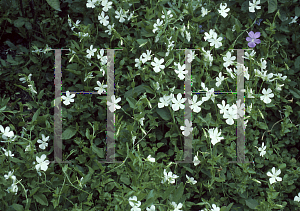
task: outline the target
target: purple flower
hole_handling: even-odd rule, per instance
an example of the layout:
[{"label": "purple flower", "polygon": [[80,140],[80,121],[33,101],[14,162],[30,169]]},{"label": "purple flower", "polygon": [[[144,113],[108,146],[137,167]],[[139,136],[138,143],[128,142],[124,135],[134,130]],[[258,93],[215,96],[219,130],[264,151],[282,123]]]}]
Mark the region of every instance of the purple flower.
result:
[{"label": "purple flower", "polygon": [[202,26],[203,25],[199,25],[200,31],[199,33],[203,33],[204,31],[202,28],[201,30]]},{"label": "purple flower", "polygon": [[260,25],[260,22],[264,19],[257,19],[259,20],[255,22],[255,24]]},{"label": "purple flower", "polygon": [[248,44],[248,45],[251,49],[252,48],[256,46],[256,44],[260,44],[261,43],[260,39],[256,39],[260,37],[260,32],[256,32],[255,35],[253,31],[251,31],[247,34],[250,36],[246,38],[246,41],[250,42]]}]

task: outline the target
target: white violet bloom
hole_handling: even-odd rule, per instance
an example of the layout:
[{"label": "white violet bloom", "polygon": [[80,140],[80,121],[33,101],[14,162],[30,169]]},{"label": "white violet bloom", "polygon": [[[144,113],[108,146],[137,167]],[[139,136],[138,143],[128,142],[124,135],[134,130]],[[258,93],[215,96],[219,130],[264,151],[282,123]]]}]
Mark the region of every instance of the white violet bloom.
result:
[{"label": "white violet bloom", "polygon": [[161,64],[164,62],[164,58],[163,58],[159,60],[159,59],[155,57],[154,60],[154,62],[151,62],[151,65],[154,66],[153,70],[157,73],[161,71],[161,69],[164,69],[165,67],[166,66]]},{"label": "white violet bloom", "polygon": [[260,156],[262,156],[263,157],[266,153],[265,149],[266,151],[266,146],[264,146],[264,142],[262,142],[262,147],[259,147],[258,149],[260,152]]},{"label": "white violet bloom", "polygon": [[40,143],[39,148],[44,149],[48,146],[48,143],[45,143],[49,140],[49,136],[45,137],[44,133],[43,135],[42,133],[42,140],[38,139],[37,142],[38,143]]},{"label": "white violet bloom", "polygon": [[269,99],[274,97],[274,94],[273,94],[271,89],[269,87],[267,91],[264,87],[262,91],[263,95],[264,96],[260,96],[260,99],[265,103],[267,104],[271,102],[271,99]]},{"label": "white violet bloom", "polygon": [[46,155],[44,153],[40,158],[37,156],[36,155],[36,160],[38,164],[35,166],[37,171],[41,170],[40,169],[44,171],[46,171],[48,169],[48,165],[50,164],[49,160],[44,160],[46,159]]},{"label": "white violet bloom", "polygon": [[280,168],[277,172],[275,169],[275,167],[272,168],[272,173],[268,172],[267,171],[267,176],[272,177],[268,180],[270,180],[270,184],[272,184],[276,182],[276,180],[278,181],[282,181],[282,178],[280,177],[278,177],[281,172]]},{"label": "white violet bloom", "polygon": [[214,128],[216,129],[209,129],[208,132],[210,136],[211,140],[211,143],[214,145],[219,142],[223,139],[224,139],[224,137],[220,137],[221,133],[221,129],[219,133],[218,131],[218,128]]},{"label": "white violet bloom", "polygon": [[186,127],[182,126],[180,126],[180,129],[183,130],[182,133],[184,136],[188,136],[193,130],[192,126],[192,122],[190,122],[186,119],[185,118],[185,123]]},{"label": "white violet bloom", "polygon": [[230,10],[228,7],[226,10],[227,4],[228,3],[224,3],[224,5],[223,6],[221,2],[220,6],[220,10],[217,11],[225,18],[225,16],[226,18],[228,14],[227,14]]},{"label": "white violet bloom", "polygon": [[260,0],[253,0],[253,2],[252,4],[249,0],[249,12],[250,12],[254,13],[255,11],[255,9],[262,9],[260,8],[262,7],[257,5],[260,4]]},{"label": "white violet bloom", "polygon": [[71,98],[75,97],[75,94],[71,94],[71,96],[69,91],[66,91],[66,96],[61,96],[61,98],[65,101],[63,102],[65,105],[69,105],[71,103],[69,102],[74,102],[74,99]]},{"label": "white violet bloom", "polygon": [[182,94],[180,92],[177,96],[177,101],[174,97],[172,100],[173,104],[172,105],[172,109],[175,111],[179,110],[179,108],[182,109],[184,109],[184,105],[183,104],[186,100],[186,98],[180,99],[182,98]]},{"label": "white violet bloom", "polygon": [[114,112],[116,109],[120,109],[122,107],[116,104],[121,101],[121,98],[120,97],[116,99],[114,94],[113,96],[112,94],[111,99],[112,102],[107,101],[107,105],[109,106],[109,110],[112,112]]},{"label": "white violet bloom", "polygon": [[199,113],[201,111],[201,107],[198,107],[204,102],[200,100],[201,101],[197,102],[197,95],[194,95],[192,100],[188,99],[189,104],[191,105],[190,107],[193,111],[194,112]]},{"label": "white violet bloom", "polygon": [[187,184],[188,183],[194,184],[193,185],[197,183],[196,179],[195,181],[193,177],[188,177],[188,175],[186,175],[187,180]]},{"label": "white violet bloom", "polygon": [[104,11],[102,11],[101,15],[98,16],[98,19],[101,25],[102,24],[105,26],[107,26],[109,23],[108,19],[110,18],[107,16],[106,17]]},{"label": "white violet bloom", "polygon": [[104,92],[106,92],[105,88],[107,88],[107,85],[103,85],[103,81],[101,84],[98,80],[97,83],[97,85],[100,87],[96,87],[93,89],[97,90],[99,91],[97,91],[99,95],[100,93],[100,95]]}]

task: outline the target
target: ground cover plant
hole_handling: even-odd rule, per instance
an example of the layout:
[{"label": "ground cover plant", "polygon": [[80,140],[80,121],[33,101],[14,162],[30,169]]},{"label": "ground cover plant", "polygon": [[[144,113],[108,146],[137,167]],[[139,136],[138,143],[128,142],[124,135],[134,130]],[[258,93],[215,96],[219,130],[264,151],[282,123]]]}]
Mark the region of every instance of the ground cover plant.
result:
[{"label": "ground cover plant", "polygon": [[[119,1],[115,0],[7,1],[1,0],[1,34],[0,83],[1,87],[0,108],[0,166],[0,210],[75,210],[129,210],[133,211],[198,210],[224,211],[229,210],[300,210],[300,152],[300,101],[299,75],[300,65],[299,42],[300,8],[298,0],[279,0],[193,1],[179,0]],[[54,163],[54,126],[55,88],[54,83],[55,57],[53,49],[70,49],[61,53],[62,87],[62,159],[71,163]],[[122,163],[98,163],[106,159],[107,108],[115,114],[115,158]],[[248,163],[228,163],[237,159],[237,117],[244,113],[245,137],[245,156]],[[109,100],[105,94],[107,90],[107,49],[116,49],[114,56],[114,95]],[[192,163],[175,163],[184,159],[184,139],[192,133]],[[186,63],[191,63],[191,80],[193,93],[191,99],[185,98]],[[237,77],[242,71],[244,75],[245,102],[237,102]],[[244,65],[238,65],[236,49],[244,49]],[[192,109],[191,121],[186,121],[184,109],[186,104]],[[97,92],[98,94],[71,94],[78,91]],[[185,49],[191,49],[191,53],[185,58]],[[229,92],[224,95],[217,92]]]}]

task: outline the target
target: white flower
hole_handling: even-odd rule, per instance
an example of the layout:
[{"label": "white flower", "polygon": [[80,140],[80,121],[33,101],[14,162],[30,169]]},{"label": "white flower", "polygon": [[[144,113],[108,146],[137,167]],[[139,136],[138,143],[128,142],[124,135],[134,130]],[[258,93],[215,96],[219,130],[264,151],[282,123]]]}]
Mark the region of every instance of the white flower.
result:
[{"label": "white flower", "polygon": [[40,169],[44,171],[46,171],[48,169],[48,165],[50,164],[49,160],[44,160],[46,159],[46,155],[44,153],[40,158],[37,156],[36,155],[36,160],[38,164],[35,166],[36,170],[39,171]]},{"label": "white flower", "polygon": [[210,42],[210,46],[215,46],[215,48],[218,48],[222,46],[221,40],[224,38],[221,37],[217,38],[217,34],[215,33],[214,33],[212,38],[209,40],[208,41]]},{"label": "white flower", "polygon": [[230,11],[230,10],[228,7],[226,10],[227,4],[228,3],[224,3],[224,4],[223,6],[221,2],[220,6],[220,10],[217,11],[225,18],[228,14],[226,13]]},{"label": "white flower", "polygon": [[114,94],[113,96],[112,94],[111,98],[112,102],[107,101],[107,105],[109,106],[109,110],[112,112],[113,112],[117,109],[119,109],[122,107],[116,104],[121,101],[121,98],[120,97],[116,99]]},{"label": "white flower", "polygon": [[222,114],[226,112],[229,108],[230,107],[228,103],[225,107],[225,102],[226,101],[222,100],[222,106],[221,104],[217,104],[217,105],[220,109],[220,114]]},{"label": "white flower", "polygon": [[[212,39],[215,34],[217,35],[217,33],[213,30],[215,29],[210,29],[209,33],[205,32],[204,35],[205,35],[204,38],[205,41],[208,40]],[[203,50],[203,47],[202,48]]]},{"label": "white flower", "polygon": [[189,43],[191,39],[191,35],[190,32],[186,31],[185,30],[186,34],[186,38]]},{"label": "white flower", "polygon": [[211,139],[211,143],[214,145],[219,142],[223,139],[225,138],[223,137],[219,137],[221,134],[221,129],[219,133],[218,131],[218,128],[214,128],[216,129],[209,129],[208,133],[209,133]]},{"label": "white flower", "polygon": [[263,74],[261,74],[261,79],[262,77],[263,81],[266,81],[271,82],[275,80],[276,79],[271,80],[272,76],[273,78],[273,73],[271,73],[267,75],[267,71],[263,71],[262,70]]},{"label": "white flower", "polygon": [[192,131],[193,130],[192,126],[192,122],[190,122],[186,119],[185,118],[185,123],[186,127],[182,126],[180,126],[180,129],[183,130],[182,133],[184,136],[188,136]]},{"label": "white flower", "polygon": [[276,82],[276,90],[281,91],[282,90],[281,87],[285,85],[283,84],[281,85],[277,84],[277,80]]},{"label": "white flower", "polygon": [[201,108],[199,106],[204,102],[202,101],[197,102],[197,95],[194,95],[193,98],[193,100],[188,99],[190,106],[191,104],[190,108],[194,111],[193,112],[199,113],[201,110]]},{"label": "white flower", "polygon": [[13,155],[12,152],[10,150],[6,151],[3,147],[2,149],[5,153],[5,155],[10,157],[14,157],[14,153]]},{"label": "white flower", "polygon": [[193,162],[195,167],[196,166],[200,164],[200,162],[197,156],[195,156]]},{"label": "white flower", "polygon": [[211,211],[220,211],[220,208],[215,205],[216,204],[212,204],[212,208]]},{"label": "white flower", "polygon": [[217,83],[216,81],[216,86],[219,87],[224,79],[224,75],[223,77],[221,71],[219,74],[219,77],[216,78]]},{"label": "white flower", "polygon": [[193,51],[192,50],[190,55],[189,53],[187,56],[187,60],[190,64],[195,58],[195,57],[197,54],[195,56],[195,52]]},{"label": "white flower", "polygon": [[136,62],[135,67],[139,67],[137,68],[141,69],[142,60],[143,58],[141,54],[140,57],[141,58],[136,58],[135,61]]},{"label": "white flower", "polygon": [[137,197],[135,196],[131,197],[129,199],[129,204],[133,207],[138,207],[142,204],[141,203],[140,201],[137,201]]},{"label": "white flower", "polygon": [[74,102],[74,99],[71,98],[75,97],[75,94],[71,94],[71,96],[69,91],[66,91],[66,96],[61,96],[61,98],[65,101],[63,102],[65,105],[69,105],[71,103],[69,102]]},{"label": "white flower", "polygon": [[257,64],[261,67],[261,71],[262,70],[266,69],[267,65],[265,64],[267,64],[266,60],[262,61],[264,58],[259,59],[261,60],[261,62]]},{"label": "white flower", "polygon": [[152,57],[151,52],[151,50],[147,50],[147,54],[145,53],[142,54],[142,55],[144,58],[142,60],[143,65],[145,63],[149,60],[151,60],[151,55]]},{"label": "white flower", "polygon": [[155,158],[151,157],[151,155],[148,155],[147,159],[146,160],[146,161],[155,162]]},{"label": "white flower", "polygon": [[100,95],[104,92],[106,92],[105,88],[107,88],[107,85],[103,85],[103,81],[102,84],[98,81],[97,80],[97,85],[100,87],[96,87],[93,89],[97,90],[99,91],[97,91],[99,95],[100,93]]},{"label": "white flower", "polygon": [[255,9],[262,9],[260,8],[262,7],[257,5],[260,4],[260,0],[253,0],[253,2],[252,4],[249,0],[249,12],[250,12],[254,13],[255,11]]},{"label": "white flower", "polygon": [[202,101],[205,102],[203,101],[208,101],[210,99],[214,102],[215,97],[216,95],[214,93],[214,88],[210,89],[210,90],[206,92],[206,97],[202,97]]},{"label": "white flower", "polygon": [[299,202],[300,202],[300,192],[297,194],[299,195],[294,197],[294,201]]},{"label": "white flower", "polygon": [[113,7],[111,6],[112,4],[112,2],[108,2],[108,0],[102,0],[103,11],[107,12],[108,10],[109,9]]},{"label": "white flower", "polygon": [[207,15],[208,14],[208,10],[206,8],[202,7],[201,7],[201,14],[202,12],[201,16],[203,17]]},{"label": "white flower", "polygon": [[288,24],[295,23],[296,23],[298,18],[298,16],[293,17],[295,18],[291,17],[292,21]]},{"label": "white flower", "polygon": [[97,3],[97,0],[88,0],[86,4],[86,7],[89,8],[95,8],[95,4]]},{"label": "white flower", "polygon": [[235,30],[235,25],[233,25],[232,31],[234,32],[236,29]]},{"label": "white flower", "polygon": [[262,144],[262,147],[259,147],[258,149],[260,152],[260,156],[262,156],[263,157],[266,153],[265,149],[266,151],[266,146],[264,146],[264,141]]},{"label": "white flower", "polygon": [[188,183],[194,184],[193,185],[197,183],[196,179],[195,181],[193,177],[188,177],[186,174],[187,182]]},{"label": "white flower", "polygon": [[182,98],[182,94],[180,92],[177,96],[177,101],[174,97],[172,100],[173,104],[172,105],[172,109],[175,111],[179,110],[179,108],[182,109],[184,109],[184,105],[181,103],[184,103],[186,100],[186,98],[180,99]]},{"label": "white flower", "polygon": [[159,59],[155,57],[154,60],[154,62],[151,62],[151,65],[155,67],[153,69],[156,73],[162,71],[160,70],[165,68],[165,66],[161,64],[165,61],[164,60],[163,58],[159,60]]},{"label": "white flower", "polygon": [[228,51],[226,54],[226,57],[223,57],[223,59],[225,62],[223,64],[224,67],[227,67],[233,64],[235,59],[237,58],[234,56],[231,57],[231,52]]},{"label": "white flower", "polygon": [[178,66],[178,70],[174,69],[174,70],[180,79],[181,80],[183,80],[185,77],[185,75],[183,75],[188,73],[188,71],[184,69],[186,68],[185,64],[182,65],[182,67],[179,63],[177,66]]},{"label": "white flower", "polygon": [[[173,16],[174,15],[170,13],[173,11],[169,10],[168,10],[167,14],[167,18],[172,18]],[[162,17],[161,15],[162,19],[165,19],[164,11],[162,11],[162,15],[163,13]]]},{"label": "white flower", "polygon": [[164,22],[159,20],[161,19],[157,19],[156,24],[155,22],[153,27],[155,28],[151,31],[153,31],[154,34],[158,29],[157,26],[161,26],[163,23]]},{"label": "white flower", "polygon": [[14,169],[11,173],[11,171],[9,171],[8,175],[4,175],[4,177],[6,180],[10,178],[13,180],[14,183],[16,180],[16,176],[13,175]]},{"label": "white flower", "polygon": [[37,93],[34,89],[32,85],[28,85],[29,88],[31,92],[37,94]]},{"label": "white flower", "polygon": [[173,176],[172,172],[168,172],[167,174],[166,169],[164,169],[164,177],[162,181],[161,182],[161,183],[165,183],[167,181],[172,184],[175,183],[175,179],[179,177],[180,176],[178,176],[174,174]]},{"label": "white flower", "polygon": [[262,91],[263,94],[264,95],[259,98],[264,101],[264,103],[268,104],[269,102],[270,104],[271,100],[272,99],[269,99],[274,97],[274,94],[270,92],[272,92],[272,91],[269,87],[267,91],[266,90],[264,87]]},{"label": "white flower", "polygon": [[230,68],[226,67],[226,70],[229,74],[232,79],[236,78],[235,77],[233,73],[232,68]]},{"label": "white flower", "polygon": [[169,96],[164,95],[164,96],[159,98],[159,99],[161,103],[158,103],[158,108],[163,108],[164,106],[168,106],[170,102],[171,99],[173,99]]},{"label": "white flower", "polygon": [[27,80],[28,78],[28,81],[31,81],[31,78],[32,74],[29,74],[26,80],[26,77],[20,78],[19,80],[23,83],[25,83]]},{"label": "white flower", "polygon": [[0,125],[0,130],[2,134],[3,132],[2,137],[3,139],[7,140],[7,137],[11,138],[14,137],[14,132],[12,131],[10,131],[10,127],[8,125],[5,129],[5,131],[2,125]]},{"label": "white flower", "polygon": [[93,49],[93,45],[91,45],[89,50],[88,48],[86,51],[88,53],[86,57],[90,59],[92,55],[93,57],[94,55],[94,54],[97,50],[98,49]]},{"label": "white flower", "polygon": [[276,180],[278,181],[282,181],[282,178],[280,177],[278,177],[281,172],[280,168],[276,173],[275,171],[275,167],[273,167],[272,170],[272,174],[269,172],[267,172],[267,176],[272,177],[268,180],[270,180],[270,184],[272,184],[276,182]]},{"label": "white flower", "polygon": [[18,190],[18,188],[16,184],[14,183],[6,190],[9,194],[11,192],[15,192],[15,196],[17,194]]},{"label": "white flower", "polygon": [[250,54],[249,56],[249,54],[246,50],[245,52],[245,56],[241,56],[244,58],[250,60],[250,59],[255,60],[253,58],[256,53],[253,49]]},{"label": "white flower", "polygon": [[234,103],[232,106],[228,108],[229,109],[225,111],[223,117],[227,119],[226,122],[229,125],[233,125],[234,123],[233,119],[237,119],[237,107]]},{"label": "white flower", "polygon": [[275,74],[273,75],[276,76],[281,79],[284,80],[288,77],[286,76],[280,77],[283,75],[280,73]]},{"label": "white flower", "polygon": [[146,208],[146,211],[155,211],[155,206],[153,205],[152,204],[150,208]]},{"label": "white flower", "polygon": [[97,57],[100,61],[101,59],[101,65],[105,65],[107,62],[107,56],[104,56],[104,51],[102,48],[100,51],[100,55],[98,52]]},{"label": "white flower", "polygon": [[105,30],[106,33],[108,33],[108,35],[111,35],[112,29],[114,28],[114,24],[112,25],[107,25],[108,30]]},{"label": "white flower", "polygon": [[182,207],[182,203],[179,203],[178,205],[174,202],[172,202],[172,204],[174,208],[174,210],[172,211],[182,211],[180,210]]},{"label": "white flower", "polygon": [[37,143],[41,143],[39,146],[39,148],[44,149],[46,149],[44,148],[48,146],[48,143],[45,143],[49,140],[49,136],[47,137],[46,138],[44,134],[42,134],[42,140],[38,139],[37,142]]},{"label": "white flower", "polygon": [[133,12],[132,11],[128,17],[128,21],[133,17],[134,11]]},{"label": "white flower", "polygon": [[253,96],[253,92],[251,87],[250,92],[247,85],[247,98],[256,98]]},{"label": "white flower", "polygon": [[118,21],[121,23],[122,23],[126,20],[123,18],[127,16],[124,14],[123,15],[123,11],[121,7],[120,9],[120,12],[116,11],[115,10],[115,14],[118,14],[114,17],[120,20]]},{"label": "white flower", "polygon": [[204,60],[205,62],[209,62],[210,64],[211,67],[212,65],[213,57],[211,53],[210,55],[210,50],[207,51],[206,52],[202,46],[203,53],[201,54],[204,55]]},{"label": "white flower", "polygon": [[102,11],[101,16],[99,14],[98,19],[100,22],[100,24],[104,24],[102,25],[107,26],[109,23],[108,19],[110,18],[107,16],[106,17],[104,11]]}]

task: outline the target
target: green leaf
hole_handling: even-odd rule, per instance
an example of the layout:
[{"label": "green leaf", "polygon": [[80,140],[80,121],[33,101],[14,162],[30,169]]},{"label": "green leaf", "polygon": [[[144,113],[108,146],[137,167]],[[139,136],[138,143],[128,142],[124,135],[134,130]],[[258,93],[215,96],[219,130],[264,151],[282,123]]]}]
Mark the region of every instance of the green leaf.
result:
[{"label": "green leaf", "polygon": [[131,184],[130,180],[127,176],[126,177],[123,173],[120,178],[120,181],[127,185]]},{"label": "green leaf", "polygon": [[291,86],[290,90],[291,94],[297,99],[300,99],[300,91],[295,88],[292,88]]},{"label": "green leaf", "polygon": [[165,67],[167,67],[171,64],[174,59],[174,57],[170,59],[166,62]]},{"label": "green leaf", "polygon": [[300,69],[300,56],[298,56],[295,61],[294,64],[296,70]]},{"label": "green leaf", "polygon": [[125,98],[133,96],[135,92],[138,96],[139,95],[145,91],[144,84],[143,84],[141,85],[140,85],[136,87],[133,88],[135,89],[128,90],[124,95]]},{"label": "green leaf", "polygon": [[177,189],[175,190],[177,191],[172,192],[171,197],[172,198],[171,201],[179,201],[180,199],[181,198],[182,198],[184,190],[183,183],[184,182],[181,182]]},{"label": "green leaf", "polygon": [[46,0],[49,5],[54,9],[60,11],[61,11],[60,7],[60,3],[59,0]]},{"label": "green leaf", "polygon": [[279,165],[279,169],[283,169],[286,168],[286,164],[284,163],[283,163]]},{"label": "green leaf", "polygon": [[300,17],[300,7],[296,7],[295,10],[295,16]]},{"label": "green leaf", "polygon": [[25,22],[25,25],[26,29],[31,30],[32,30],[32,24],[29,22]]},{"label": "green leaf", "polygon": [[31,123],[32,121],[32,123],[36,120],[40,113],[40,107],[35,113],[33,116]]},{"label": "green leaf", "polygon": [[14,61],[11,55],[8,54],[7,57],[7,62],[11,63],[12,65],[16,65],[19,63],[15,61]]},{"label": "green leaf", "polygon": [[6,43],[11,49],[12,50],[16,50],[17,48],[14,44],[9,41],[5,41],[4,43]]},{"label": "green leaf", "polygon": [[93,143],[92,145],[92,151],[97,154],[98,157],[100,158],[104,158],[104,151],[100,148],[96,147]]},{"label": "green leaf", "polygon": [[75,135],[77,131],[73,128],[71,126],[67,128],[62,134],[62,137],[61,135],[62,140],[66,140],[71,138]]},{"label": "green leaf", "polygon": [[78,64],[77,63],[73,63],[68,65],[67,66],[66,70],[76,75],[81,75],[81,71],[77,71],[74,69],[78,69]]},{"label": "green leaf", "polygon": [[14,21],[14,26],[19,28],[23,26],[25,23],[25,19],[20,17],[18,19]]},{"label": "green leaf", "polygon": [[277,0],[268,0],[268,13],[272,13],[277,10]]},{"label": "green leaf", "polygon": [[246,205],[250,208],[253,209],[257,208],[255,207],[258,206],[258,202],[254,199],[250,198],[245,200],[246,201]]},{"label": "green leaf", "polygon": [[171,119],[171,115],[169,111],[166,107],[162,108],[156,108],[156,112],[158,113],[160,117],[167,121]]},{"label": "green leaf", "polygon": [[41,193],[38,194],[34,195],[33,196],[33,197],[36,201],[42,205],[48,206],[48,201],[45,195]]},{"label": "green leaf", "polygon": [[139,45],[139,47],[141,47],[145,45],[148,41],[148,39],[137,39],[137,41]]},{"label": "green leaf", "polygon": [[41,91],[40,91],[37,97],[39,100],[41,99],[44,94],[44,90],[43,90]]},{"label": "green leaf", "polygon": [[62,169],[63,172],[66,173],[68,168],[68,167],[67,163]]},{"label": "green leaf", "polygon": [[137,102],[134,98],[130,97],[126,97],[126,99],[128,102],[130,106],[130,107],[134,109]]},{"label": "green leaf", "polygon": [[17,211],[23,211],[24,209],[25,208],[21,205],[13,203],[15,204],[11,205],[11,207],[15,209]]}]

